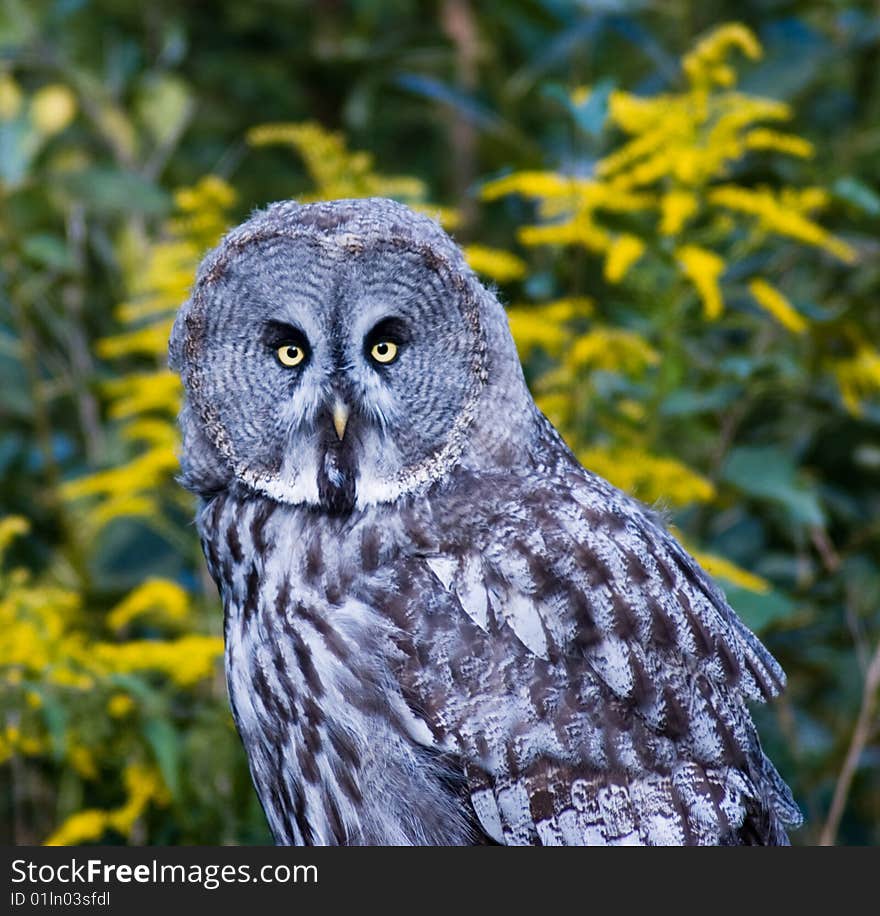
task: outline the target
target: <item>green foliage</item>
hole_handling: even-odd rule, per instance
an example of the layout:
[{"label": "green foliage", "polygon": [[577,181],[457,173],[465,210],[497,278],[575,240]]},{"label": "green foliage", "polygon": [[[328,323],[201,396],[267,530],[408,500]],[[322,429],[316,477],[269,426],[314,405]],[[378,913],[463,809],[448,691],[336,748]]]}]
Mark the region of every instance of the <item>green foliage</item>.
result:
[{"label": "green foliage", "polygon": [[[8,842],[265,842],[267,834],[228,711],[219,657],[220,609],[191,528],[192,504],[173,482],[177,383],[163,367],[168,325],[203,248],[253,207],[286,196],[387,193],[436,212],[467,246],[472,265],[500,285],[533,390],[587,464],[648,500],[662,499],[681,538],[717,576],[737,609],[790,673],[784,700],[758,713],[763,740],[806,811],[807,823],[794,842],[880,843],[880,750],[870,662],[880,643],[880,290],[878,150],[880,23],[874,2],[850,2],[609,4],[390,0],[190,4],[0,0],[0,702],[0,836]],[[755,115],[731,132],[715,130],[738,77],[736,111]],[[730,30],[727,56],[705,36],[732,18],[751,30]],[[852,784],[840,775],[862,712]],[[662,96],[676,101],[653,126],[650,107]],[[666,126],[640,152],[631,148],[648,129]],[[844,806],[829,819],[835,789]],[[573,215],[579,233],[559,232]]]}]

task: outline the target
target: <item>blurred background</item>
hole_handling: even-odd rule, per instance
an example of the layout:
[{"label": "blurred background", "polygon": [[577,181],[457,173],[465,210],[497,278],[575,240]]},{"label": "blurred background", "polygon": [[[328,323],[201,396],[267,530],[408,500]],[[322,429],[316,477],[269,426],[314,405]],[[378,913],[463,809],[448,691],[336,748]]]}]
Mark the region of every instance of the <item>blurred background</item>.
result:
[{"label": "blurred background", "polygon": [[683,542],[715,575],[739,613],[779,659],[790,677],[785,698],[756,712],[763,741],[805,812],[794,843],[880,843],[880,243],[880,7],[844,0],[497,0],[360,0],[130,3],[123,0],[0,0],[0,843],[248,844],[270,841],[228,710],[222,671],[221,610],[194,536],[192,501],[174,482],[179,383],[165,368],[166,335],[202,252],[257,205],[288,197],[392,196],[437,215],[466,249],[471,264],[503,297],[534,394],[585,464],[647,502],[662,505]]}]

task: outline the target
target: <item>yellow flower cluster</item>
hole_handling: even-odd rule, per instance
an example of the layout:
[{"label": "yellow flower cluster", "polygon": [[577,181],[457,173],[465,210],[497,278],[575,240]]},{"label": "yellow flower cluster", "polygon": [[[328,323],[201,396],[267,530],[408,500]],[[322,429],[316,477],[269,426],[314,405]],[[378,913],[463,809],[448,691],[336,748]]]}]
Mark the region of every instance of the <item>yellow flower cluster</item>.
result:
[{"label": "yellow flower cluster", "polygon": [[663,194],[660,201],[661,219],[659,229],[660,234],[664,236],[676,236],[682,231],[686,224],[699,210],[699,201],[697,197],[692,191],[680,189],[674,189]]},{"label": "yellow flower cluster", "polygon": [[736,23],[730,23],[717,28],[697,43],[695,47],[682,59],[682,67],[690,82],[697,86],[716,84],[722,86],[731,86],[735,81],[735,72],[725,63],[730,50],[736,48],[753,60],[760,58],[762,53],[760,45],[752,32],[746,27]]},{"label": "yellow flower cluster", "polygon": [[838,384],[844,404],[849,412],[855,416],[860,416],[863,411],[863,404],[867,399],[880,399],[880,351],[871,343],[856,335],[855,352],[853,356],[831,362],[830,369]]},{"label": "yellow flower cluster", "polygon": [[541,348],[551,355],[559,355],[572,338],[571,322],[592,314],[594,307],[593,301],[585,297],[569,297],[535,305],[529,304],[517,304],[510,307],[507,312],[510,328],[522,359],[526,359],[535,348]]},{"label": "yellow flower cluster", "polygon": [[350,151],[343,136],[339,133],[328,130],[314,121],[296,123],[285,122],[261,125],[250,130],[247,135],[248,142],[255,147],[279,145],[291,147],[301,158],[313,187],[312,193],[297,197],[303,202],[344,198],[389,197],[405,203],[413,209],[435,218],[449,231],[459,224],[459,214],[453,209],[436,205],[428,200],[426,184],[413,176],[389,176],[376,171],[373,155],[363,151]]},{"label": "yellow flower cluster", "polygon": [[[768,127],[766,123],[788,121],[793,114],[785,103],[735,92],[737,74],[727,61],[734,49],[755,60],[762,53],[757,39],[745,26],[733,23],[720,26],[697,43],[681,62],[687,85],[681,92],[642,98],[617,89],[608,98],[608,120],[628,138],[596,164],[593,177],[573,177],[546,171],[527,171],[511,174],[487,183],[480,192],[485,201],[516,193],[535,199],[542,223],[521,227],[517,236],[523,245],[577,245],[604,258],[604,279],[610,284],[622,283],[647,252],[671,265],[697,291],[707,320],[719,319],[724,309],[720,278],[727,266],[719,244],[736,236],[744,217],[752,221],[754,243],[769,233],[819,248],[848,263],[856,257],[852,249],[815,222],[809,214],[827,204],[827,194],[819,189],[754,189],[730,183],[716,184],[727,177],[732,165],[753,150],[804,158],[813,155],[812,145],[803,138]],[[653,212],[655,233],[648,232],[643,218],[633,222],[631,231],[612,231],[607,216],[622,217]],[[700,231],[710,225],[711,246],[679,238],[689,230]],[[590,89],[580,88],[572,96],[578,105],[588,98]],[[661,244],[662,238],[681,239],[671,250]]]},{"label": "yellow flower cluster", "polygon": [[584,466],[648,503],[661,502],[674,506],[684,506],[694,502],[707,502],[715,496],[715,489],[711,482],[673,458],[655,455],[638,448],[614,445],[607,447],[595,447],[584,449],[578,453],[578,458]]},{"label": "yellow flower cluster", "polygon": [[0,560],[1,562],[8,547],[14,539],[27,533],[30,529],[30,525],[27,519],[20,516],[5,516],[0,519]]},{"label": "yellow flower cluster", "polygon": [[[769,278],[728,270],[731,261],[773,264],[770,254],[779,238],[815,248],[850,264],[855,250],[820,225],[815,216],[829,204],[830,194],[821,187],[754,187],[731,179],[747,155],[809,157],[815,153],[811,143],[783,128],[794,114],[786,103],[738,92],[734,54],[755,61],[763,51],[749,28],[735,23],[721,26],[702,38],[682,60],[682,88],[646,98],[618,89],[607,97],[607,123],[618,139],[587,175],[568,175],[548,170],[524,170],[489,181],[481,189],[482,200],[491,201],[514,194],[532,199],[536,218],[517,230],[522,246],[573,246],[601,264],[602,279],[609,286],[625,283],[643,300],[657,300],[657,313],[629,319],[626,329],[553,312],[552,304],[510,307],[510,326],[523,360],[539,349],[555,363],[535,381],[537,405],[568,436],[585,465],[647,501],[664,500],[678,507],[715,498],[713,482],[651,446],[658,407],[650,393],[666,394],[679,383],[680,353],[661,366],[661,351],[678,345],[671,322],[682,327],[684,309],[699,303],[704,321],[715,322],[724,318],[726,284],[743,284],[758,307],[748,312],[752,321],[774,321],[793,334],[805,335],[811,324]],[[831,366],[847,404],[854,410],[869,391],[880,389],[880,354],[862,344],[853,357]],[[757,592],[767,590],[767,583],[718,556],[699,554],[720,578]],[[574,106],[587,103],[592,90],[583,86],[571,94]],[[621,376],[617,379],[596,376],[597,370]],[[587,436],[611,444],[592,445]],[[657,347],[652,332],[663,342]]]},{"label": "yellow flower cluster", "polygon": [[0,119],[5,120],[11,120],[17,116],[22,107],[23,95],[21,88],[15,79],[8,73],[2,73],[0,76]]},{"label": "yellow flower cluster", "polygon": [[8,725],[4,728],[0,728],[0,765],[5,763],[16,754],[24,756],[38,756],[46,752],[48,748],[48,742],[43,737],[23,733],[19,727],[14,725]]},{"label": "yellow flower cluster", "polygon": [[500,283],[505,283],[522,278],[526,273],[526,265],[524,261],[512,253],[500,249],[490,248],[483,245],[473,244],[464,247],[464,254],[469,265],[474,271]]},{"label": "yellow flower cluster", "polygon": [[823,228],[793,207],[784,205],[782,199],[769,189],[752,190],[733,185],[723,185],[708,191],[708,202],[721,208],[755,217],[759,228],[765,232],[777,234],[827,251],[844,262],[851,263],[855,260],[855,253],[849,245],[834,237]]},{"label": "yellow flower cluster", "polygon": [[145,618],[164,623],[178,624],[185,623],[189,615],[190,605],[188,593],[177,583],[165,579],[151,578],[137,587],[110,611],[107,616],[107,625],[115,631],[123,630],[134,621]]},{"label": "yellow flower cluster", "polygon": [[758,278],[749,283],[749,289],[755,299],[761,307],[774,317],[782,325],[795,334],[802,334],[806,332],[808,327],[806,320],[798,313],[785,296],[765,280]]},{"label": "yellow flower cluster", "polygon": [[166,368],[168,341],[175,311],[188,295],[199,260],[207,247],[216,243],[228,224],[228,211],[235,201],[234,191],[217,176],[207,176],[192,187],[179,190],[175,196],[177,212],[165,227],[166,239],[151,246],[144,257],[133,260],[129,276],[133,297],[119,306],[116,313],[125,330],[99,342],[97,350],[105,360],[135,355],[154,359],[155,369],[130,373],[105,383],[104,392],[109,400],[108,415],[122,423],[122,437],[140,448],[124,463],[68,483],[63,490],[67,500],[91,499],[86,519],[92,530],[100,529],[116,518],[135,515],[150,520],[159,515],[159,503],[178,466],[176,455],[176,421],[182,394],[178,377]]},{"label": "yellow flower cluster", "polygon": [[91,647],[93,669],[106,675],[148,672],[162,674],[181,687],[187,688],[212,676],[216,669],[216,664],[223,652],[223,638],[193,634],[173,640],[132,640],[121,643],[94,642]]},{"label": "yellow flower cluster", "polygon": [[[712,577],[722,579],[734,585],[759,594],[767,593],[770,589],[770,584],[767,580],[748,571],[722,556],[712,553],[695,549],[691,546],[687,546],[688,551],[701,567],[705,569]],[[680,539],[680,534],[676,532]]]},{"label": "yellow flower cluster", "polygon": [[361,151],[349,152],[343,135],[327,130],[316,122],[266,124],[251,129],[246,137],[252,146],[284,145],[292,147],[301,157],[314,188],[314,192],[300,198],[304,201],[343,198],[388,197],[400,200],[418,209],[424,209],[442,217],[443,212],[426,204],[427,189],[423,182],[410,176],[387,176],[377,172],[373,158],[369,153]]},{"label": "yellow flower cluster", "polygon": [[[124,678],[137,674],[160,676],[184,691],[214,676],[223,647],[221,638],[190,633],[177,639],[112,642],[94,638],[90,615],[84,613],[79,594],[42,580],[34,580],[23,569],[3,573],[0,565],[0,681],[9,700],[16,690],[21,698],[0,729],[0,764],[13,756],[58,759],[58,736],[49,733],[46,720],[40,714],[44,691],[52,695],[56,704],[60,697],[105,695],[108,715],[115,720],[124,719],[137,708],[133,696],[118,689]],[[46,841],[50,846],[99,840],[109,829],[128,837],[149,803],[166,804],[169,795],[154,767],[132,764],[122,772],[127,798],[120,807],[106,811],[90,809],[72,814]],[[141,585],[109,613],[107,623],[118,630],[146,616],[152,622],[186,623],[189,611],[188,595],[175,583],[154,579]],[[108,760],[108,749],[99,737],[83,738],[75,729],[66,728],[62,740],[63,765],[86,781],[99,778],[98,761]],[[27,522],[17,517],[0,518],[0,562],[13,537],[27,533]]]},{"label": "yellow flower cluster", "polygon": [[[112,675],[136,672],[150,672],[165,676],[174,683],[186,688],[213,675],[223,642],[219,637],[190,634],[171,640],[137,640],[115,643],[92,639],[77,593],[42,582],[33,582],[24,571],[15,571],[0,581],[0,674],[8,683],[17,684],[24,680],[57,685],[76,690],[92,690],[97,684],[110,683]],[[136,619],[146,616],[153,622],[180,624],[189,617],[189,595],[175,583],[153,579],[138,587],[111,610],[106,622],[113,629],[120,630]]]},{"label": "yellow flower cluster", "polygon": [[161,806],[169,802],[169,794],[160,775],[154,768],[134,763],[126,768],[123,775],[127,796],[126,801],[118,808],[109,810],[89,809],[75,813],[66,819],[45,841],[45,846],[66,846],[82,844],[99,840],[110,830],[129,837],[136,823],[151,802]]},{"label": "yellow flower cluster", "polygon": [[609,326],[595,326],[576,339],[565,357],[564,364],[569,370],[598,370],[622,373],[631,376],[637,376],[644,372],[646,368],[657,365],[660,360],[660,354],[635,332]]},{"label": "yellow flower cluster", "polygon": [[69,88],[60,84],[54,84],[43,87],[35,93],[31,99],[30,112],[31,120],[37,132],[45,136],[49,136],[59,133],[67,127],[75,117],[77,109],[77,104],[75,96]]},{"label": "yellow flower cluster", "polygon": [[631,266],[636,263],[645,251],[645,243],[637,236],[625,233],[617,237],[610,245],[607,251],[604,267],[604,277],[610,283],[619,283],[624,277]]},{"label": "yellow flower cluster", "polygon": [[683,273],[693,284],[701,297],[705,317],[710,320],[718,319],[723,309],[723,303],[719,281],[726,267],[724,260],[712,251],[697,246],[689,245],[676,249],[676,254]]}]

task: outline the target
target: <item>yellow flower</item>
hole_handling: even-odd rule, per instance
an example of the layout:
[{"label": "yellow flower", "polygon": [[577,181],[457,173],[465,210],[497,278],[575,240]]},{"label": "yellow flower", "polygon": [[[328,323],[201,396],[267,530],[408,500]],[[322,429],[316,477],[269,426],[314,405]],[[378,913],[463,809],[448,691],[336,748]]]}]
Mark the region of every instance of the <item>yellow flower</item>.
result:
[{"label": "yellow flower", "polygon": [[21,109],[22,101],[22,93],[18,84],[12,76],[7,73],[0,75],[0,120],[10,120],[16,117]]},{"label": "yellow flower", "polygon": [[753,32],[743,25],[736,23],[728,23],[716,28],[697,43],[693,50],[686,54],[681,63],[686,75],[693,84],[716,83],[723,86],[731,85],[733,79],[733,71],[723,63],[730,49],[737,48],[751,59],[759,59],[762,53],[762,49]]},{"label": "yellow flower", "polygon": [[36,130],[44,136],[49,136],[60,132],[68,126],[75,116],[77,108],[76,98],[69,88],[60,84],[52,84],[42,88],[35,93],[31,101],[30,116]]},{"label": "yellow flower", "polygon": [[509,252],[474,244],[463,247],[465,257],[470,267],[475,271],[501,283],[508,282],[522,278],[526,272],[526,265],[521,259]]},{"label": "yellow flower", "polygon": [[743,142],[746,149],[775,151],[803,158],[810,158],[814,153],[814,146],[808,141],[795,135],[782,133],[764,128],[757,128],[745,135]]},{"label": "yellow flower", "polygon": [[802,188],[784,187],[780,191],[779,202],[783,208],[794,210],[806,214],[826,208],[830,201],[830,195],[826,189],[819,187],[806,187]]},{"label": "yellow flower", "polygon": [[583,180],[548,171],[522,171],[488,182],[482,186],[480,193],[481,198],[486,201],[492,201],[504,196],[519,194],[528,197],[550,198],[555,197],[572,198],[584,184]]},{"label": "yellow flower", "polygon": [[169,795],[160,775],[153,767],[140,765],[133,765],[126,767],[123,777],[128,795],[126,802],[119,808],[109,813],[108,822],[123,835],[130,835],[136,821],[143,814],[151,800],[161,805],[167,804]]},{"label": "yellow flower", "polygon": [[10,543],[16,538],[28,532],[30,527],[28,520],[21,516],[5,516],[0,519],[0,558],[2,558]]},{"label": "yellow flower", "polygon": [[858,341],[855,354],[851,357],[832,362],[830,366],[839,386],[844,404],[849,412],[855,416],[860,416],[863,409],[862,405],[865,400],[876,399],[880,396],[880,351],[866,341]]},{"label": "yellow flower", "polygon": [[187,687],[214,675],[217,659],[223,654],[223,643],[222,638],[192,634],[169,641],[133,640],[122,643],[95,643],[92,647],[95,667],[105,672],[122,674],[153,671],[164,675],[180,686]]},{"label": "yellow flower", "polygon": [[717,319],[723,311],[723,302],[718,281],[726,266],[724,260],[712,251],[696,246],[682,246],[675,253],[684,274],[693,284],[702,299],[704,314],[709,320]]},{"label": "yellow flower", "polygon": [[135,704],[131,697],[125,694],[115,694],[108,700],[107,709],[109,715],[114,718],[123,718],[129,714],[134,708]]},{"label": "yellow flower", "polygon": [[797,210],[785,207],[782,201],[767,189],[752,190],[733,185],[722,185],[709,192],[708,199],[714,205],[755,216],[764,229],[825,250],[842,260],[851,264],[855,259],[855,253],[852,248],[834,237],[824,229]]},{"label": "yellow flower", "polygon": [[606,254],[604,269],[604,278],[611,283],[619,283],[624,277],[629,269],[642,255],[645,249],[645,243],[639,238],[629,234],[621,234],[611,244]]},{"label": "yellow flower", "polygon": [[202,178],[192,187],[178,189],[174,195],[175,206],[181,211],[199,213],[209,210],[218,211],[224,211],[230,208],[235,202],[237,196],[235,191],[228,183],[218,176],[214,175],[207,175]]},{"label": "yellow flower", "polygon": [[537,405],[543,414],[558,428],[565,427],[571,407],[571,396],[564,392],[551,392],[537,395],[535,399]]},{"label": "yellow flower", "polygon": [[723,579],[730,583],[759,594],[765,593],[770,590],[770,585],[765,579],[747,571],[723,557],[712,553],[695,550],[688,545],[688,551],[695,560],[713,577]]},{"label": "yellow flower", "polygon": [[535,348],[539,347],[552,354],[558,353],[562,349],[569,337],[564,326],[546,321],[538,314],[527,308],[518,308],[508,310],[508,318],[510,329],[515,341],[521,358],[526,359]]},{"label": "yellow flower", "polygon": [[711,482],[673,458],[654,455],[638,448],[622,446],[588,448],[578,453],[578,458],[585,467],[604,477],[622,489],[650,503],[660,501],[676,506],[683,506],[695,502],[706,502],[713,498],[715,490]]},{"label": "yellow flower", "polygon": [[630,375],[639,375],[648,367],[659,363],[661,355],[637,334],[623,329],[606,326],[597,326],[585,334],[577,338],[566,358],[566,363],[570,369],[590,369],[624,373]]},{"label": "yellow flower", "polygon": [[784,295],[764,280],[759,278],[749,282],[749,290],[761,307],[776,318],[778,322],[794,333],[802,334],[806,331],[808,326],[805,320],[794,308]]},{"label": "yellow flower", "polygon": [[592,301],[586,297],[569,297],[539,304],[520,304],[510,306],[507,313],[511,331],[522,359],[526,359],[536,347],[540,347],[550,354],[558,355],[570,340],[572,335],[567,323],[573,319],[591,314],[593,307]]},{"label": "yellow flower", "polygon": [[173,322],[171,318],[144,327],[100,340],[97,345],[96,350],[101,357],[111,359],[134,354],[155,354],[167,348],[168,340]]},{"label": "yellow flower", "polygon": [[659,230],[662,235],[677,235],[697,211],[699,207],[698,198],[692,192],[681,190],[674,190],[663,195],[661,202],[661,221]]},{"label": "yellow flower", "polygon": [[633,399],[625,398],[618,401],[615,406],[617,410],[621,415],[634,422],[641,423],[645,420],[647,414],[645,405]]},{"label": "yellow flower", "polygon": [[140,489],[149,489],[156,486],[168,478],[178,467],[177,457],[173,448],[151,448],[127,464],[97,472],[91,475],[67,482],[62,488],[65,496],[72,500],[95,495],[129,494]]},{"label": "yellow flower", "polygon": [[181,399],[181,387],[179,377],[168,369],[154,372],[132,373],[111,381],[104,386],[106,392],[113,400],[109,412],[113,419],[126,419],[135,417],[148,412],[158,411],[165,412],[174,418],[179,410]]},{"label": "yellow flower", "polygon": [[133,442],[141,442],[152,446],[168,448],[177,448],[178,440],[176,427],[164,419],[146,417],[142,419],[134,419],[126,424],[122,432],[123,439]]},{"label": "yellow flower", "polygon": [[78,774],[87,779],[95,779],[98,774],[96,763],[93,755],[90,749],[80,744],[74,744],[67,750],[67,758],[71,766]]},{"label": "yellow flower", "polygon": [[44,846],[67,846],[78,845],[100,839],[106,831],[109,825],[109,818],[107,812],[94,809],[89,809],[74,814],[69,817],[44,841]]},{"label": "yellow flower", "polygon": [[595,223],[589,215],[581,214],[575,219],[563,223],[520,227],[517,234],[519,241],[525,246],[577,244],[591,251],[604,252],[611,242],[611,234]]},{"label": "yellow flower", "polygon": [[180,623],[188,617],[190,601],[188,593],[176,583],[166,579],[150,578],[134,589],[108,613],[107,622],[111,629],[118,631],[123,629],[135,620],[148,616],[152,619],[174,623]]},{"label": "yellow flower", "polygon": [[124,768],[123,779],[127,794],[126,802],[118,808],[106,811],[91,809],[73,814],[43,843],[47,846],[76,845],[100,839],[108,829],[113,829],[126,836],[130,836],[135,823],[152,801],[162,806],[169,802],[169,794],[158,772],[152,767],[136,764]]},{"label": "yellow flower", "polygon": [[426,188],[424,182],[410,176],[387,176],[375,171],[373,159],[369,153],[349,151],[341,134],[329,131],[316,122],[265,124],[251,129],[247,134],[248,143],[257,147],[280,144],[291,146],[301,156],[316,191],[302,200],[318,200],[380,196],[396,198],[410,203],[425,204]]}]

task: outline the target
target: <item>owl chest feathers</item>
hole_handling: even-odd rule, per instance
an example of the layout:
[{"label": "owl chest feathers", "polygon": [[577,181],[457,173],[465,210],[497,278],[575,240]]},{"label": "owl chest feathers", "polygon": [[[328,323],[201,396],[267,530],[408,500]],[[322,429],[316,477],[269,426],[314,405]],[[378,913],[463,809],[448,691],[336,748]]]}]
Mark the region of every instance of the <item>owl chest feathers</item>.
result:
[{"label": "owl chest feathers", "polygon": [[389,596],[399,590],[399,571],[382,564],[390,544],[367,519],[355,524],[331,522],[316,513],[290,509],[266,499],[220,495],[205,507],[198,522],[208,566],[220,589],[224,604],[227,684],[236,724],[248,753],[251,772],[276,840],[285,844],[458,844],[471,841],[472,827],[462,810],[456,782],[462,779],[448,768],[444,748],[422,719],[414,714],[401,693],[397,674],[406,656],[401,629],[386,612]]},{"label": "owl chest feathers", "polygon": [[[657,823],[619,832],[643,842],[689,842],[685,822],[698,842],[715,842],[743,823],[752,797],[794,818],[785,788],[760,750],[740,694],[758,698],[776,690],[778,667],[753,638],[723,613],[685,558],[662,533],[600,483],[571,480],[572,499],[548,522],[551,493],[496,481],[494,501],[477,513],[467,477],[462,474],[451,491],[432,499],[339,518],[230,489],[205,505],[198,522],[209,567],[220,588],[225,611],[226,671],[231,704],[260,798],[279,844],[462,844],[490,837],[501,842],[529,843],[592,835],[593,810],[578,813],[573,786],[629,786],[626,805],[651,809],[659,797]],[[687,789],[690,815],[677,816],[676,798]],[[563,814],[580,826],[564,827]]]}]

